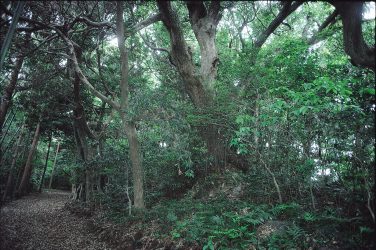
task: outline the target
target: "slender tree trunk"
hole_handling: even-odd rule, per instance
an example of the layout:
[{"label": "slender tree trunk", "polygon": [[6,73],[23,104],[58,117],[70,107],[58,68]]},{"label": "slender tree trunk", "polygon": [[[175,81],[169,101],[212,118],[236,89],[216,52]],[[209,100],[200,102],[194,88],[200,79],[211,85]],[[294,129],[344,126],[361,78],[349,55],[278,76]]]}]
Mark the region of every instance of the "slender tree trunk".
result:
[{"label": "slender tree trunk", "polygon": [[56,168],[57,157],[58,155],[60,144],[59,140],[58,143],[59,144],[57,144],[55,156],[52,169],[52,173],[51,174],[48,188],[51,189],[53,179]]},{"label": "slender tree trunk", "polygon": [[23,64],[24,58],[23,56],[19,56],[16,60],[9,84],[5,87],[1,102],[0,109],[0,128],[2,128],[4,123],[7,112],[11,103],[11,99],[17,84],[19,74],[21,70]]},{"label": "slender tree trunk", "polygon": [[129,166],[126,164],[124,164],[125,168],[126,168],[124,172],[125,173],[125,177],[126,181],[125,198],[127,199],[128,209],[128,215],[131,216],[132,212],[132,203],[131,198],[129,192]]},{"label": "slender tree trunk", "polygon": [[274,186],[275,186],[278,196],[278,200],[280,204],[281,203],[283,202],[282,195],[280,190],[279,185],[276,179],[274,174],[263,159],[261,158],[261,154],[260,156],[260,160],[263,164],[265,168],[272,178]]},{"label": "slender tree trunk", "polygon": [[17,193],[22,196],[23,195],[28,191],[27,188],[29,184],[32,171],[32,161],[35,151],[36,151],[39,138],[40,134],[40,122],[38,122],[35,132],[32,144],[29,153],[25,166],[23,174]]},{"label": "slender tree trunk", "polygon": [[144,201],[144,195],[143,178],[144,176],[142,162],[140,152],[140,147],[139,142],[137,138],[137,132],[135,128],[134,124],[130,125],[126,124],[126,129],[125,127],[127,137],[129,142],[130,150],[130,157],[132,165],[132,174],[134,190],[134,204],[136,208],[145,208]]},{"label": "slender tree trunk", "polygon": [[49,156],[51,144],[52,138],[52,131],[49,137],[49,140],[47,153],[46,155],[45,164],[43,172],[40,183],[39,188],[39,190],[37,191],[41,192],[44,179],[46,170],[47,168]]},{"label": "slender tree trunk", "polygon": [[92,193],[92,184],[91,177],[92,179],[92,174],[88,166],[86,166],[85,173],[85,200],[86,202],[90,202],[91,201]]},{"label": "slender tree trunk", "polygon": [[[74,111],[74,117],[75,135],[78,152],[84,164],[85,169],[84,172],[84,179],[81,180],[81,185],[77,185],[80,187],[80,199],[84,198],[85,202],[89,202],[92,200],[93,182],[93,173],[88,163],[92,158],[92,149],[88,142],[89,139],[94,137],[93,136],[87,124],[87,122],[84,108],[82,103],[81,92],[81,81],[79,76],[74,67],[74,64],[70,65],[71,70],[71,74],[73,78],[73,84],[74,88],[73,90],[75,106]],[[82,49],[77,45],[73,48],[78,62],[81,62],[82,54]]]},{"label": "slender tree trunk", "polygon": [[20,154],[20,160],[21,164],[19,168],[18,167],[16,182],[13,189],[12,190],[12,196],[13,198],[15,194],[16,195],[17,190],[21,181],[25,166],[28,154],[29,144],[28,142],[31,137],[31,131],[28,131],[26,138],[24,140],[22,152]]},{"label": "slender tree trunk", "polygon": [[[2,166],[4,158],[3,156],[4,156],[6,152],[9,145],[3,147],[3,142],[4,142],[8,132],[10,128],[15,117],[16,113],[14,113],[11,119],[8,115],[8,117],[3,125],[5,125],[7,122],[10,119],[10,122],[5,132],[3,134],[1,126],[0,128],[0,140],[1,138],[0,145],[0,167]],[[13,140],[11,139],[9,143]]]},{"label": "slender tree trunk", "polygon": [[[9,84],[4,88],[4,92],[0,98],[0,138],[3,138],[2,130],[7,113],[9,108],[11,104],[11,100],[16,87],[18,81],[18,77],[22,67],[24,60],[25,56],[21,53],[17,58],[14,67],[13,72],[12,72]],[[24,44],[24,48],[28,48],[30,43],[31,33],[29,32],[26,34],[26,38]],[[1,163],[3,152],[1,146],[0,149],[0,161]]]},{"label": "slender tree trunk", "polygon": [[279,203],[282,203],[283,202],[281,192],[277,181],[274,174],[266,164],[265,163],[265,167],[267,171],[271,176],[273,180],[274,185],[276,189],[279,199]]},{"label": "slender tree trunk", "polygon": [[121,73],[120,84],[120,109],[119,111],[127,138],[129,143],[130,151],[130,156],[132,167],[132,173],[134,189],[134,206],[141,209],[145,208],[144,199],[144,188],[143,183],[144,175],[139,142],[137,137],[137,133],[135,123],[131,121],[127,121],[126,117],[127,113],[126,113],[129,108],[129,102],[128,98],[129,94],[128,79],[129,70],[128,61],[128,54],[125,45],[124,29],[123,10],[123,2],[117,2],[117,11],[116,28],[118,40],[118,46],[120,54]]},{"label": "slender tree trunk", "polygon": [[[91,202],[93,197],[94,186],[93,171],[92,166],[87,162],[86,161],[85,168],[85,201],[87,202]],[[88,147],[87,153],[88,151],[87,159],[92,159],[92,148],[90,147]]]},{"label": "slender tree trunk", "polygon": [[[0,160],[0,166],[2,166],[4,161],[6,158],[7,157],[2,157],[6,155],[6,153],[11,146],[15,144],[14,143],[13,141],[17,136],[21,127],[19,127],[17,131],[13,134],[5,146],[6,147],[2,147],[2,145],[4,138],[3,139],[0,144],[1,155]],[[5,137],[6,136],[6,132],[3,136]]]},{"label": "slender tree trunk", "polygon": [[[310,121],[306,126],[308,133],[308,137],[304,143],[303,144],[304,158],[307,160],[309,160],[311,156],[311,147],[312,141],[311,143],[312,137],[311,139],[311,134]],[[313,190],[312,173],[311,173],[309,177],[309,190],[311,199],[312,207],[315,211],[316,209],[316,204],[314,195]],[[314,169],[313,172],[314,174]]]},{"label": "slender tree trunk", "polygon": [[260,161],[260,145],[259,140],[260,142],[259,133],[259,127],[260,129],[259,122],[259,118],[260,110],[259,104],[260,96],[258,92],[258,90],[255,91],[257,91],[256,95],[254,113],[255,122],[254,127],[254,147],[256,152],[255,157],[255,164],[258,165]]},{"label": "slender tree trunk", "polygon": [[7,128],[4,133],[2,133],[0,137],[1,139],[0,143],[0,147],[2,147],[4,141],[9,131],[14,119],[16,115],[16,112],[14,112],[11,118],[8,118],[6,120],[4,124],[3,123],[3,127],[7,122],[10,119],[10,121],[7,127]]},{"label": "slender tree trunk", "polygon": [[4,193],[2,199],[4,202],[7,196],[10,192],[12,188],[14,180],[14,176],[13,176],[15,169],[15,167],[20,146],[23,137],[24,131],[25,123],[23,123],[19,137],[17,142],[15,148],[11,165],[9,172],[7,181]]}]

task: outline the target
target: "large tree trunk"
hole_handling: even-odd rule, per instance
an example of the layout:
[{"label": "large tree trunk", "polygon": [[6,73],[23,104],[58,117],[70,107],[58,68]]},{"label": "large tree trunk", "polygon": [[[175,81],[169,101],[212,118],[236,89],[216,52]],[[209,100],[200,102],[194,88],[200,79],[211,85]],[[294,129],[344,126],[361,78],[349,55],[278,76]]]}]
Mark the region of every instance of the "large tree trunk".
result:
[{"label": "large tree trunk", "polygon": [[[215,42],[216,28],[220,18],[220,7],[219,2],[213,1],[208,10],[202,2],[188,2],[187,5],[189,12],[191,25],[200,46],[201,62],[200,74],[196,75],[196,70],[192,60],[191,50],[186,43],[177,13],[172,8],[170,2],[158,1],[158,6],[162,15],[162,20],[169,32],[171,44],[171,58],[184,82],[186,92],[199,112],[208,109],[213,103],[215,94],[214,91],[214,85],[217,74],[217,69],[219,60]],[[209,156],[216,168],[224,166],[226,152],[225,141],[217,125],[211,124],[203,124],[199,130],[201,136],[206,143]]]},{"label": "large tree trunk", "polygon": [[196,38],[198,42],[200,47],[201,57],[201,64],[200,75],[206,88],[210,93],[208,94],[213,94],[214,88],[214,83],[216,79],[219,60],[215,41],[216,35],[216,29],[219,21],[221,17],[220,6],[220,1],[212,1],[209,9],[206,8],[203,2],[199,1],[187,1],[187,7],[189,11],[190,22]]},{"label": "large tree trunk", "polygon": [[208,153],[210,163],[211,167],[210,169],[212,170],[216,170],[220,171],[223,170],[223,167],[226,163],[226,151],[225,142],[222,134],[219,127],[216,125],[212,125],[210,124],[199,130],[201,136],[205,141]]},{"label": "large tree trunk", "polygon": [[[221,17],[220,5],[220,1],[212,1],[210,7],[207,9],[202,1],[190,1],[186,3],[189,13],[190,23],[200,47],[201,60],[200,77],[201,83],[204,88],[200,91],[205,91],[205,94],[202,94],[206,100],[205,106],[213,104],[215,93],[214,87],[216,78],[219,61],[218,54],[215,41],[216,37],[216,31],[218,23]],[[200,132],[206,143],[209,156],[211,157],[211,161],[215,168],[219,169],[225,165],[226,148],[224,139],[219,126],[212,124],[208,124],[204,129],[200,129]]]},{"label": "large tree trunk", "polygon": [[4,193],[2,199],[2,201],[5,201],[6,198],[9,193],[11,193],[12,188],[14,180],[14,175],[15,169],[14,169],[16,164],[17,158],[19,151],[20,145],[23,137],[24,131],[25,123],[24,123],[21,128],[20,134],[17,142],[15,146],[14,152],[11,165],[9,172],[7,181]]},{"label": "large tree trunk", "polygon": [[[215,41],[217,25],[221,17],[221,9],[219,1],[211,1],[210,6],[206,7],[202,1],[191,1],[187,2],[191,26],[200,47],[201,63],[200,74],[197,75],[192,59],[191,52],[185,41],[178,15],[172,8],[170,2],[161,0],[157,1],[162,16],[162,20],[170,35],[171,47],[171,58],[179,73],[183,79],[186,91],[193,103],[199,111],[206,109],[212,105],[215,96],[214,87],[219,60]],[[226,160],[226,141],[218,126],[212,124],[200,130],[201,137],[205,140],[209,155],[213,160],[215,165],[222,165],[227,160],[236,164],[240,168],[244,169],[244,161],[237,159],[240,156],[235,156],[229,152],[229,156]],[[256,40],[255,45],[255,49],[251,57],[256,58],[255,56],[267,39],[283,21],[289,15],[299,7],[303,3],[299,2],[287,2],[282,5],[281,11],[267,28]]]},{"label": "large tree trunk", "polygon": [[32,160],[37,147],[38,142],[40,134],[40,122],[38,122],[35,132],[33,140],[28,156],[25,166],[22,178],[18,189],[17,194],[21,196],[25,194],[28,191],[27,188],[29,184],[32,171]]}]

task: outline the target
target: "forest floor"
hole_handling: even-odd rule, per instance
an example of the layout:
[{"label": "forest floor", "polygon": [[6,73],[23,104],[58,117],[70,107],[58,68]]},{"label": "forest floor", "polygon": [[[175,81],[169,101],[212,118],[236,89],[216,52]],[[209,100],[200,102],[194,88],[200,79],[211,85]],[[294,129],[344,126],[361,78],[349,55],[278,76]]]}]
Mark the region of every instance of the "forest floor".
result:
[{"label": "forest floor", "polygon": [[[47,190],[40,194],[34,193],[8,203],[0,211],[0,250],[9,250],[34,249],[39,250],[102,249],[126,250],[141,249],[145,250],[154,249],[202,249],[208,240],[209,235],[220,235],[215,240],[225,249],[269,249],[271,244],[283,249],[374,249],[371,224],[348,215],[322,212],[308,212],[299,205],[294,203],[289,203],[268,207],[238,200],[199,198],[195,199],[185,198],[178,200],[161,202],[150,209],[144,214],[138,216],[135,210],[132,218],[127,218],[126,213],[122,211],[116,216],[107,211],[108,216],[104,216],[106,211],[102,209],[90,208],[79,202],[75,202],[70,199],[70,192],[54,190]],[[228,234],[240,229],[239,223],[247,225],[247,230],[241,235]],[[359,225],[370,232],[359,232]],[[121,222],[121,217],[127,219]]]},{"label": "forest floor", "polygon": [[39,194],[32,194],[11,202],[1,208],[0,217],[0,249],[8,250],[13,249],[46,249],[50,250],[79,249],[84,249],[88,250],[95,249],[111,249],[105,242],[99,241],[95,235],[87,230],[87,221],[83,218],[79,218],[65,209],[64,206],[69,199],[70,192],[54,190],[50,190]]}]

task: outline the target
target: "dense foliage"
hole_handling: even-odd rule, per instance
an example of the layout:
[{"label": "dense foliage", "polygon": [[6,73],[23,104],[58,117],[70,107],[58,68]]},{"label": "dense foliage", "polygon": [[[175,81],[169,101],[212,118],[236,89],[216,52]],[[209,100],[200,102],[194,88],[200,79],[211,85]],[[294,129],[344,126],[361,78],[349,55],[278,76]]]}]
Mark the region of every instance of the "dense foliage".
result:
[{"label": "dense foliage", "polygon": [[[0,187],[2,202],[42,188],[72,189],[72,198],[92,208],[103,210],[111,221],[137,226],[154,237],[168,239],[182,246],[198,246],[204,249],[303,249],[326,246],[344,249],[371,248],[374,229],[375,147],[374,127],[375,101],[375,69],[367,54],[360,60],[360,54],[354,54],[352,47],[374,45],[375,19],[366,16],[374,11],[374,3],[354,2],[354,10],[360,6],[360,34],[361,42],[348,45],[347,14],[342,5],[323,2],[195,2],[135,1],[123,3],[107,2],[29,1],[20,12],[18,2],[4,1],[0,27],[2,44],[11,39],[10,49],[2,48],[5,59],[0,75],[2,99]],[[18,10],[21,14],[13,38],[9,34]]]}]

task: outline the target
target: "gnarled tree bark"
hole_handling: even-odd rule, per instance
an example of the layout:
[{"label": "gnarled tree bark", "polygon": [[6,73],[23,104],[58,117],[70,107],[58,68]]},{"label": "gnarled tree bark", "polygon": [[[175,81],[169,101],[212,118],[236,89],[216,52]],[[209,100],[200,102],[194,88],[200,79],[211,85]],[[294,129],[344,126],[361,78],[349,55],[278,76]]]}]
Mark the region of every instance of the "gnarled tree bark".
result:
[{"label": "gnarled tree bark", "polygon": [[375,46],[371,47],[368,46],[364,39],[361,25],[362,21],[363,2],[353,1],[348,1],[344,2],[340,1],[329,1],[336,9],[341,17],[343,25],[343,35],[344,45],[345,51],[351,58],[352,63],[358,66],[371,69],[371,70],[375,71]]},{"label": "gnarled tree bark", "polygon": [[[186,42],[177,13],[173,10],[170,2],[162,1],[157,1],[159,9],[162,15],[162,20],[170,35],[171,47],[171,58],[184,82],[185,89],[192,102],[199,112],[204,111],[213,104],[214,98],[214,85],[217,74],[219,60],[215,42],[216,30],[219,21],[221,17],[220,3],[216,1],[212,1],[208,9],[202,1],[197,2],[191,1],[186,3],[189,12],[190,22],[196,38],[200,46],[201,60],[200,74],[197,74],[190,50]],[[199,129],[201,136],[206,143],[209,155],[212,159],[213,165],[218,168],[225,164],[226,149],[223,136],[216,125],[212,124],[203,124]]]}]

